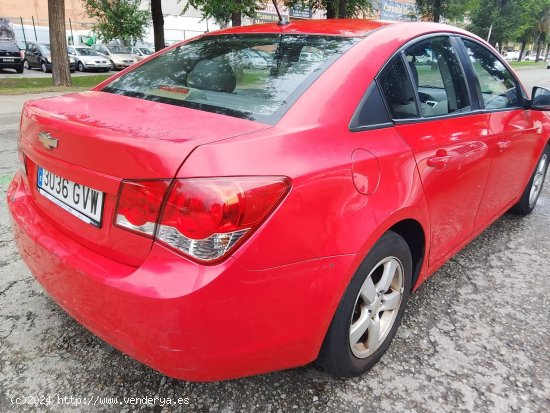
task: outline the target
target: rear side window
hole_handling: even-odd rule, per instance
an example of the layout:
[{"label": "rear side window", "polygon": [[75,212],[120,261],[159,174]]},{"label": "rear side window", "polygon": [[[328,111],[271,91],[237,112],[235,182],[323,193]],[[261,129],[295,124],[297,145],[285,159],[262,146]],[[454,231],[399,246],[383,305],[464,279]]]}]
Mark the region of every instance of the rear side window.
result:
[{"label": "rear side window", "polygon": [[106,86],[105,91],[176,105],[274,124],[278,121],[303,90],[309,86],[322,72],[331,63],[360,39],[331,36],[262,34],[258,35],[230,35],[206,36],[171,50],[140,66]]},{"label": "rear side window", "polygon": [[421,113],[423,117],[431,117],[463,112],[471,110],[470,105],[468,91],[466,83],[459,60],[452,46],[449,38],[445,36],[431,38],[420,42],[412,46],[405,51],[407,61],[414,79],[416,90],[419,96]]},{"label": "rear side window", "polygon": [[393,119],[403,119],[418,118],[419,116],[416,104],[415,93],[401,55],[396,55],[383,72],[379,80],[382,90],[392,114]]},{"label": "rear side window", "polygon": [[491,110],[518,107],[521,103],[519,97],[519,88],[513,76],[504,66],[494,54],[482,45],[465,39],[462,39],[478,79],[485,108]]}]

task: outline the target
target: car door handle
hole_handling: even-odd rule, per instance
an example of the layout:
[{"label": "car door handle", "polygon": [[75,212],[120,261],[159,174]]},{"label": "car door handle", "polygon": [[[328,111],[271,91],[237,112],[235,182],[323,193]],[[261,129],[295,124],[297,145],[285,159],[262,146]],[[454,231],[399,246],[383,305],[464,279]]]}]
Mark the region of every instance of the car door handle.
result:
[{"label": "car door handle", "polygon": [[446,167],[451,159],[451,156],[446,154],[448,153],[445,151],[439,152],[434,156],[427,159],[427,166],[432,167],[438,169],[442,169]]},{"label": "car door handle", "polygon": [[501,141],[497,143],[497,147],[498,146],[500,152],[502,152],[510,147],[512,143],[511,141]]}]

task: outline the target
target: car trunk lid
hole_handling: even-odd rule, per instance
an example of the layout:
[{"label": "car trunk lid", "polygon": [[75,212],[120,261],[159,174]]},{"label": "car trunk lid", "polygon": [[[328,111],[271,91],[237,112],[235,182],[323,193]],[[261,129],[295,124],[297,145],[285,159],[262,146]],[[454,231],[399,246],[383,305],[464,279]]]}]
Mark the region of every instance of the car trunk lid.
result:
[{"label": "car trunk lid", "polygon": [[[28,177],[32,194],[38,208],[45,215],[62,231],[83,245],[113,259],[133,265],[139,265],[146,256],[151,246],[151,240],[119,228],[112,225],[120,184],[123,179],[172,179],[185,159],[197,146],[223,139],[253,132],[270,127],[265,124],[191,109],[101,92],[85,92],[29,102],[24,106],[21,123],[21,147],[27,158]],[[37,187],[39,180],[39,167],[67,180],[103,193],[101,220],[95,225],[86,222],[61,204],[57,204]]]}]

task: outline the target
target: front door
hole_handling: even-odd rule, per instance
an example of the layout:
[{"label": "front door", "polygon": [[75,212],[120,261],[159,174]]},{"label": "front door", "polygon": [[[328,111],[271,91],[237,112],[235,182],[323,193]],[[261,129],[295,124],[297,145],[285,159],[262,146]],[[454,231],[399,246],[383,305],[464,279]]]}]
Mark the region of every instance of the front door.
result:
[{"label": "front door", "polygon": [[486,187],[476,220],[476,227],[483,227],[500,215],[513,205],[521,195],[532,171],[535,154],[539,148],[540,137],[537,126],[533,120],[531,111],[525,108],[520,88],[514,77],[491,51],[484,46],[470,39],[462,39],[465,50],[476,76],[477,87],[482,98],[480,103],[487,114],[489,123],[488,134],[485,140],[488,145],[492,164]]}]

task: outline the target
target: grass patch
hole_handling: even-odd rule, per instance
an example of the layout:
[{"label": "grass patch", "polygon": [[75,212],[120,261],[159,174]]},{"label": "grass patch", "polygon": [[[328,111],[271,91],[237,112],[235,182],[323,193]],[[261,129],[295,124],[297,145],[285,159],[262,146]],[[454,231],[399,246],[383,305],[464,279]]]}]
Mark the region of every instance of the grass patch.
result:
[{"label": "grass patch", "polygon": [[513,68],[546,68],[547,64],[547,63],[543,62],[525,61],[508,61],[509,65]]},{"label": "grass patch", "polygon": [[49,92],[65,92],[86,90],[97,85],[98,84],[109,77],[111,75],[93,75],[89,76],[84,76],[72,77],[72,87],[53,87],[51,78],[0,78],[0,94],[11,94],[9,95],[19,94]]}]

